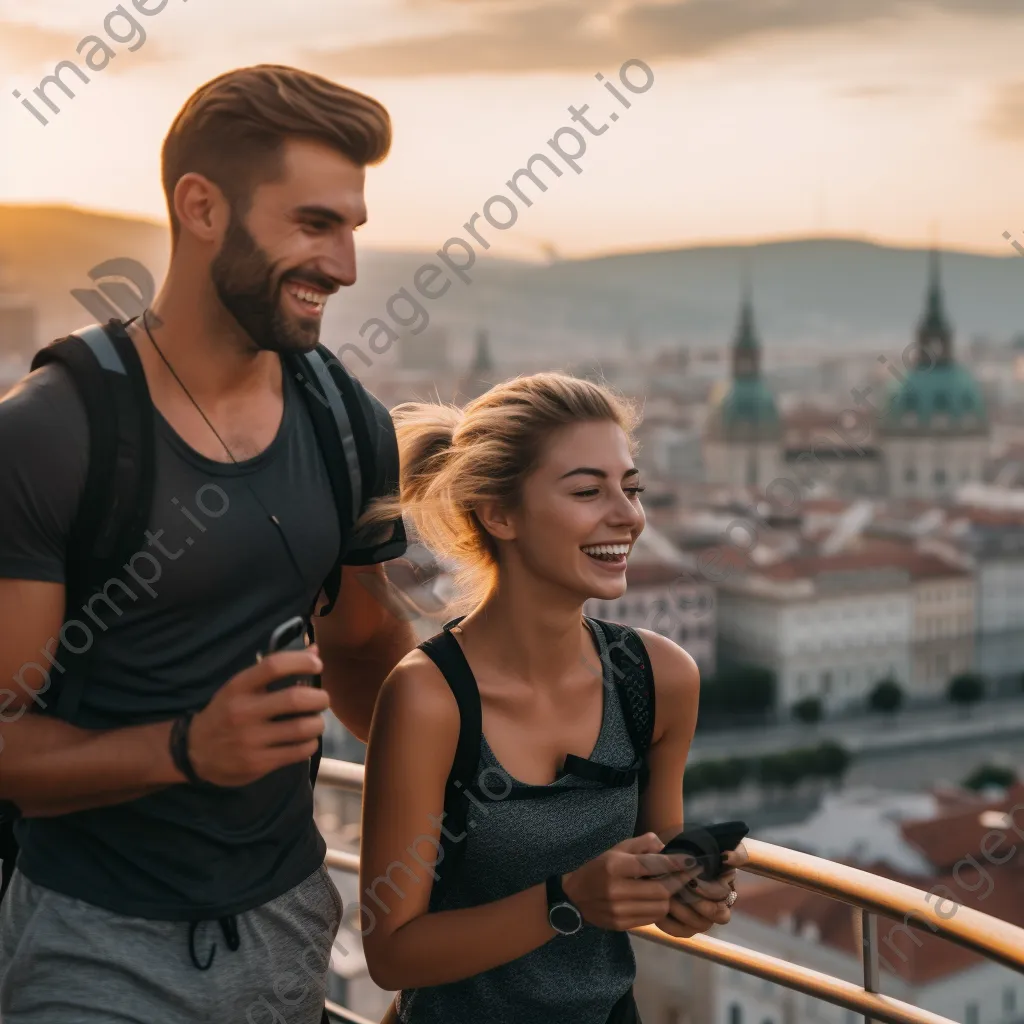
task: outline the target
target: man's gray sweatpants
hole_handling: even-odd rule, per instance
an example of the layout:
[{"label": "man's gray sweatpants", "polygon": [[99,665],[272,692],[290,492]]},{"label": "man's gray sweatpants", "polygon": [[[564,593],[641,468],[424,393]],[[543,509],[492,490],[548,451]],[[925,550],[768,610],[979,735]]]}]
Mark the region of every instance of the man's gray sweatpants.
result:
[{"label": "man's gray sweatpants", "polygon": [[203,922],[195,935],[195,952],[204,964],[214,943],[217,949],[209,970],[198,970],[189,954],[189,924],[124,917],[35,885],[17,871],[0,908],[0,1020],[5,1024],[313,1024],[320,1024],[331,950],[342,916],[342,902],[325,866],[320,868],[291,891],[260,907],[237,916],[239,948],[230,951],[217,921]]}]

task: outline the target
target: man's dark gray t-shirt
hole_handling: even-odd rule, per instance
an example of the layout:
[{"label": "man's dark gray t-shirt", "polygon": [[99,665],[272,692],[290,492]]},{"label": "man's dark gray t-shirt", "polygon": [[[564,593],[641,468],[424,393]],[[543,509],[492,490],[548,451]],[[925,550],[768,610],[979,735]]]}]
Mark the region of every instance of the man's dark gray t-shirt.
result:
[{"label": "man's dark gray t-shirt", "polygon": [[[38,687],[42,670],[50,672],[50,685],[40,696],[50,713],[72,670],[60,671],[61,651],[93,644],[74,724],[87,728],[110,728],[170,719],[185,711],[201,709],[231,676],[254,663],[275,625],[309,611],[344,542],[344,564],[369,564],[399,556],[406,548],[401,519],[368,537],[341,538],[333,495],[312,422],[296,383],[285,373],[283,417],[276,438],[258,457],[236,464],[215,462],[195,452],[155,410],[155,486],[147,545],[103,598],[66,614],[82,625],[65,625],[52,668],[41,650],[21,673],[26,687]],[[326,846],[315,825],[307,761],[238,788],[173,786],[123,805],[18,822],[19,868],[34,883],[122,914],[153,919],[182,920],[238,914],[276,898],[306,878],[323,862]],[[51,364],[31,374],[0,402],[0,577],[64,583],[67,543],[88,469],[88,429],[84,406],[64,369]],[[381,467],[381,460],[394,460],[393,426],[386,408],[369,398],[383,435],[392,441],[379,447],[377,481],[397,480],[397,466]],[[268,513],[276,516],[294,554],[296,567]]]}]

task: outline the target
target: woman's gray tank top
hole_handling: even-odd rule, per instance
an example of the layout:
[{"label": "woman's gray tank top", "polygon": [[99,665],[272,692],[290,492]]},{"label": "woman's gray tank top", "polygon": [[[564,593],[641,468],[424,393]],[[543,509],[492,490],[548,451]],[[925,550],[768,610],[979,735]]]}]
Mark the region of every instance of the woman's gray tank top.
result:
[{"label": "woman's gray tank top", "polygon": [[[491,799],[477,799],[468,810],[464,855],[455,865],[442,900],[431,899],[430,912],[464,908],[494,902],[545,881],[550,875],[570,872],[633,835],[637,817],[638,783],[615,787],[563,774],[547,787],[529,786],[508,775],[482,736],[477,784]],[[407,1024],[603,1024],[614,1006],[635,981],[636,965],[628,934],[585,925],[573,936],[558,935],[539,948],[507,964],[454,983],[401,991],[398,1003],[399,1018]],[[602,725],[590,760],[625,771],[637,762],[610,668],[611,661],[602,635],[594,633],[604,671]],[[512,790],[547,790],[532,799],[508,798]]]}]

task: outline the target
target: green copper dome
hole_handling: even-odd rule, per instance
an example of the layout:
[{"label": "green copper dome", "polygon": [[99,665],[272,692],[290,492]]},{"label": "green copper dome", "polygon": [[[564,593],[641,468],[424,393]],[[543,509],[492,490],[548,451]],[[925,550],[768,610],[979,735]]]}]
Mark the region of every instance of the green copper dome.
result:
[{"label": "green copper dome", "polygon": [[749,287],[745,286],[738,324],[732,347],[733,381],[730,389],[716,411],[717,427],[726,437],[739,435],[745,438],[776,435],[780,427],[780,421],[774,397],[761,375],[761,344],[757,333]]},{"label": "green copper dome", "polygon": [[740,426],[761,427],[776,427],[780,421],[774,398],[770,390],[761,377],[735,379],[730,390],[721,403],[720,412],[722,426],[728,428]]},{"label": "green copper dome", "polygon": [[953,330],[946,315],[940,278],[938,254],[933,251],[930,260],[930,277],[924,311],[917,328],[917,364],[892,390],[883,418],[884,429],[890,433],[926,431],[968,433],[985,431],[987,423],[986,407],[981,389],[970,372],[955,361],[953,353]]},{"label": "green copper dome", "polygon": [[981,388],[968,369],[954,362],[916,368],[908,373],[905,380],[893,389],[885,417],[886,425],[892,429],[926,430],[931,429],[958,429],[968,431],[981,428],[986,424],[987,412]]}]

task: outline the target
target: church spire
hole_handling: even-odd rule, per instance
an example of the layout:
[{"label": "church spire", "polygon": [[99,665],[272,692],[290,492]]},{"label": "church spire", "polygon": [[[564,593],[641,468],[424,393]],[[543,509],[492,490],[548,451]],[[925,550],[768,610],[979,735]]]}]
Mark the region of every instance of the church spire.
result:
[{"label": "church spire", "polygon": [[478,374],[489,375],[493,373],[495,366],[490,350],[489,335],[486,329],[479,329],[476,334],[474,359],[471,367],[471,371]]},{"label": "church spire", "polygon": [[738,379],[751,379],[760,377],[760,360],[761,348],[755,326],[749,273],[745,268],[743,278],[741,306],[739,322],[733,345],[732,359],[733,363],[733,378]]},{"label": "church spire", "polygon": [[942,288],[939,255],[938,250],[933,247],[930,252],[929,261],[929,281],[924,312],[918,326],[917,337],[918,358],[922,367],[928,368],[936,364],[944,365],[952,361],[952,330],[945,312],[944,292]]}]

